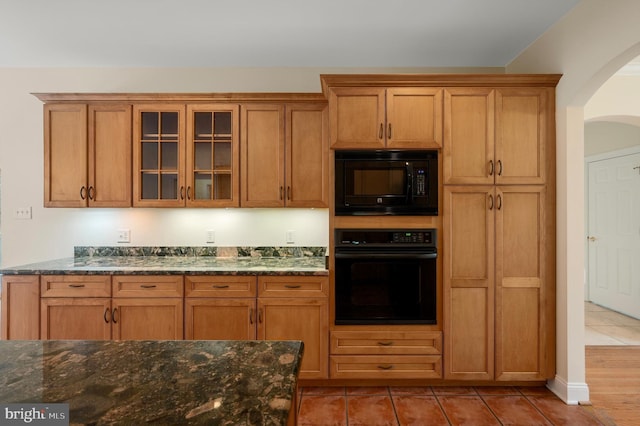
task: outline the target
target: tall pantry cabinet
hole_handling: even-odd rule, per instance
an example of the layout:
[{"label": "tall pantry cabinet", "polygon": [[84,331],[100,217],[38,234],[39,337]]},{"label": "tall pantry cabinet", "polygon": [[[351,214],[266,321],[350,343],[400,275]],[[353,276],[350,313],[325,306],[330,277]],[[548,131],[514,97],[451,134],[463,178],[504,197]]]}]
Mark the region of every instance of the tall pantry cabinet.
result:
[{"label": "tall pantry cabinet", "polygon": [[443,161],[444,199],[443,208],[445,379],[498,380],[543,380],[554,375],[554,279],[554,224],[553,215],[555,192],[554,165],[554,87],[447,88],[444,98],[444,134]]}]

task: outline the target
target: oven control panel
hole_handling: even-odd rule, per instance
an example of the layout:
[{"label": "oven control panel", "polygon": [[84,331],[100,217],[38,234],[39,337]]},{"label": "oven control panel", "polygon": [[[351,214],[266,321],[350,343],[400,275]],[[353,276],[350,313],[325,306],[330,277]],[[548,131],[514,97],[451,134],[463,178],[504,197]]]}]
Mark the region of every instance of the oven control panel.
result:
[{"label": "oven control panel", "polygon": [[335,229],[335,236],[336,246],[340,247],[357,246],[380,246],[403,245],[416,245],[436,247],[436,229],[413,229],[409,230],[393,229]]}]

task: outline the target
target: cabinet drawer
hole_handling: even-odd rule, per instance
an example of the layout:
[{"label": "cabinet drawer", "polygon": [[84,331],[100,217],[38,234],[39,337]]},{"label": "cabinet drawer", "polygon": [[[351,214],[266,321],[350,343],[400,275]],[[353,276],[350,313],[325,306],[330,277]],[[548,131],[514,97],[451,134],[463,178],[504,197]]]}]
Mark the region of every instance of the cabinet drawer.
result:
[{"label": "cabinet drawer", "polygon": [[328,297],[328,277],[324,276],[260,276],[258,279],[258,293],[259,297]]},{"label": "cabinet drawer", "polygon": [[442,337],[441,332],[437,331],[360,331],[331,331],[331,353],[348,355],[352,354],[373,355],[399,355],[406,354],[437,355],[441,354],[442,344]]},{"label": "cabinet drawer", "polygon": [[111,277],[108,275],[43,275],[40,280],[41,292],[41,297],[47,298],[50,297],[111,297]]},{"label": "cabinet drawer", "polygon": [[185,276],[185,297],[256,297],[256,276]]},{"label": "cabinet drawer", "polygon": [[182,297],[184,293],[183,276],[141,276],[113,276],[112,281],[112,285],[113,297]]},{"label": "cabinet drawer", "polygon": [[341,355],[331,355],[330,360],[330,378],[335,379],[429,379],[442,378],[442,357],[437,355],[428,355],[420,356],[416,355],[394,356],[363,355],[359,356]]}]

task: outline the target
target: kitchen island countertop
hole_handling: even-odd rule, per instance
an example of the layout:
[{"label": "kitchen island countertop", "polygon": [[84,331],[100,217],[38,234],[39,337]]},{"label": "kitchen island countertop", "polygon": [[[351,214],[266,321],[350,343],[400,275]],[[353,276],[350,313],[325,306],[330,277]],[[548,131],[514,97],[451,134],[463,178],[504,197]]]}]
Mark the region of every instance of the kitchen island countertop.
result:
[{"label": "kitchen island countertop", "polygon": [[0,403],[69,403],[70,424],[199,424],[242,425],[287,425],[290,408],[295,406],[297,378],[303,351],[303,343],[298,341],[0,341]]}]

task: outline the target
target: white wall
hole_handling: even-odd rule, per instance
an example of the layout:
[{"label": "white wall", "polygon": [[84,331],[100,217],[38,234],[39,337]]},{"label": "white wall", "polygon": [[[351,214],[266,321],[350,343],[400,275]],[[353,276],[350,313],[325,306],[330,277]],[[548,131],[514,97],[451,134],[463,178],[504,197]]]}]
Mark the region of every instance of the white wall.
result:
[{"label": "white wall", "polygon": [[584,338],[584,214],[584,106],[601,85],[622,66],[640,54],[640,26],[636,23],[640,12],[640,2],[633,0],[604,1],[600,0],[582,0],[576,7],[507,66],[507,73],[531,72],[564,74],[557,88],[556,140],[557,150],[557,335],[557,376],[549,385],[565,402],[574,403],[589,399],[588,387],[585,381]]},{"label": "white wall", "polygon": [[[320,73],[482,72],[504,72],[502,68],[456,69],[378,68],[213,68],[209,69],[167,68],[124,69],[114,68],[84,69],[0,69],[0,169],[2,173],[2,267],[71,256],[75,245],[116,245],[116,231],[120,228],[131,229],[131,245],[205,245],[206,229],[216,230],[216,246],[241,245],[286,245],[285,231],[296,230],[295,246],[328,246],[328,209],[43,209],[43,130],[42,103],[29,93],[51,92],[321,92]],[[12,213],[18,208],[31,206],[33,210],[33,220],[16,220]]]}]

